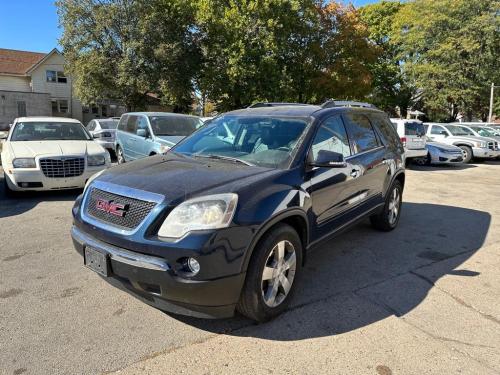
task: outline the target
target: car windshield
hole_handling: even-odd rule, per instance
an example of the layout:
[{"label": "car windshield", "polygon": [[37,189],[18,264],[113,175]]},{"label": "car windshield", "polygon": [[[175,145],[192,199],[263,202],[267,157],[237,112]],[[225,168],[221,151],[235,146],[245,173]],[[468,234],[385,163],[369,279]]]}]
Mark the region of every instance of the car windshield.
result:
[{"label": "car windshield", "polygon": [[475,131],[479,133],[478,134],[484,137],[493,137],[498,136],[498,133],[490,129],[481,127],[479,128],[474,128]]},{"label": "car windshield", "polygon": [[474,136],[474,133],[470,130],[464,127],[455,125],[449,125],[445,127],[451,132],[453,136]]},{"label": "car windshield", "polygon": [[246,116],[228,115],[217,118],[173,148],[172,151],[194,157],[202,157],[223,158],[251,165],[273,168],[286,168],[309,123],[309,118],[258,116]]},{"label": "car windshield", "polygon": [[91,138],[82,125],[78,123],[38,122],[27,122],[15,124],[11,138],[11,141],[33,141],[56,140],[91,140]]},{"label": "car windshield", "polygon": [[109,120],[99,120],[99,123],[102,129],[116,129],[119,121],[117,120],[111,119]]},{"label": "car windshield", "polygon": [[405,125],[405,135],[414,135],[421,136],[425,134],[425,129],[423,124],[419,122],[406,122]]},{"label": "car windshield", "polygon": [[154,134],[158,136],[187,136],[193,133],[197,129],[203,125],[201,119],[195,117],[181,116],[149,116],[150,123]]}]

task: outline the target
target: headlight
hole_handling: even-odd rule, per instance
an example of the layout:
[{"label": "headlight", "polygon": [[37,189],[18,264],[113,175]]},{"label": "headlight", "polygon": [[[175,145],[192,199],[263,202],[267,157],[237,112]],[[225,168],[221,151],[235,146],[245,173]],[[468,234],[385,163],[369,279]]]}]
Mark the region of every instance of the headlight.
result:
[{"label": "headlight", "polygon": [[487,148],[488,146],[487,142],[477,142],[476,145],[477,147],[482,148]]},{"label": "headlight", "polygon": [[105,164],[106,163],[106,159],[105,155],[101,155],[103,154],[99,155],[89,155],[87,159],[88,162],[88,166],[101,166]]},{"label": "headlight", "polygon": [[184,202],[175,208],[173,210],[164,221],[158,233],[159,237],[180,238],[191,231],[215,229],[227,227],[231,222],[237,205],[238,195],[230,193],[228,194],[220,194],[201,197],[192,199]]},{"label": "headlight", "polygon": [[169,151],[171,147],[165,145],[161,145],[160,148],[160,153],[164,154],[165,153]]},{"label": "headlight", "polygon": [[85,194],[85,192],[92,182],[103,173],[105,172],[105,170],[101,170],[90,177],[87,181],[85,185],[83,193],[84,192]]},{"label": "headlight", "polygon": [[18,158],[13,160],[13,167],[16,168],[36,168],[36,163],[34,158]]}]

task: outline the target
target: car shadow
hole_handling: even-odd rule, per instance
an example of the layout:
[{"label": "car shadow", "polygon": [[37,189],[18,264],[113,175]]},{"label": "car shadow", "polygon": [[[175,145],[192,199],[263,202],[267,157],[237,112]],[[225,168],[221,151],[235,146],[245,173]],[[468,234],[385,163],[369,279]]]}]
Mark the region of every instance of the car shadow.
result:
[{"label": "car shadow", "polygon": [[399,227],[392,232],[384,233],[373,230],[367,221],[361,223],[348,232],[318,247],[308,258],[288,310],[274,320],[258,326],[249,320],[238,315],[234,318],[222,320],[206,320],[169,314],[167,315],[203,330],[218,333],[272,340],[299,340],[340,334],[358,329],[382,320],[392,315],[403,316],[420,304],[439,279],[447,274],[465,278],[476,277],[479,273],[472,269],[464,269],[459,266],[481,248],[487,235],[491,220],[490,214],[477,210],[434,204],[404,203]]},{"label": "car shadow", "polygon": [[457,170],[465,170],[475,168],[477,168],[477,165],[460,163],[461,164],[454,164],[448,165],[444,164],[442,165],[434,164],[426,166],[416,165],[418,164],[411,164],[406,168],[415,171],[419,171],[432,172],[436,171]]},{"label": "car shadow", "polygon": [[13,198],[7,196],[4,187],[4,175],[2,170],[0,168],[0,219],[19,215],[31,210],[40,203],[46,201],[74,201],[82,191],[82,189],[72,190],[50,191],[34,192],[25,192],[19,193]]}]

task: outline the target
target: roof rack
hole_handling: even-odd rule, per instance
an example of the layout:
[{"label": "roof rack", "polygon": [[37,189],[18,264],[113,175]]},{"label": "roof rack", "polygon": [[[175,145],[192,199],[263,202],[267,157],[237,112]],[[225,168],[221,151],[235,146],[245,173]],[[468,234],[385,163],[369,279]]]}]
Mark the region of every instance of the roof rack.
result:
[{"label": "roof rack", "polygon": [[308,106],[309,104],[296,103],[276,102],[259,102],[253,104],[246,108],[255,108],[272,107],[291,106]]},{"label": "roof rack", "polygon": [[324,103],[320,106],[323,108],[345,107],[352,107],[371,108],[375,108],[377,107],[372,104],[363,102],[353,101],[345,101],[329,100]]}]

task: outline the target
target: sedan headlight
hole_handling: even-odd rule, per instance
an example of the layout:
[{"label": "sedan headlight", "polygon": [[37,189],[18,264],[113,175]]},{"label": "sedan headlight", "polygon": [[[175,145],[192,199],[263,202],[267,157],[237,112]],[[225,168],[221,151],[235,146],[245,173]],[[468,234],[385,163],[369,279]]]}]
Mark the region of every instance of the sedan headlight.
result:
[{"label": "sedan headlight", "polygon": [[229,193],[227,194],[220,194],[201,197],[192,199],[184,202],[172,210],[162,225],[158,233],[159,237],[180,238],[191,231],[215,229],[227,227],[231,222],[237,205],[238,197],[236,194]]},{"label": "sedan headlight", "polygon": [[103,154],[99,155],[89,155],[87,159],[88,165],[89,166],[101,166],[105,164],[106,163],[106,159],[105,155],[101,155]]},{"label": "sedan headlight", "polygon": [[18,158],[13,160],[13,167],[16,168],[36,168],[36,163],[34,158]]}]

